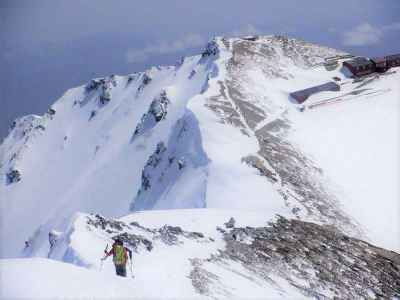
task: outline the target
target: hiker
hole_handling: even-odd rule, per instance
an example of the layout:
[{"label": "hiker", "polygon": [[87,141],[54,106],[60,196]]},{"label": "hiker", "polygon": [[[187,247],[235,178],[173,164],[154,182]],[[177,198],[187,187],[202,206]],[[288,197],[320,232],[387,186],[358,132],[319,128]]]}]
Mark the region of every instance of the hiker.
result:
[{"label": "hiker", "polygon": [[113,261],[115,266],[116,274],[119,276],[127,277],[126,266],[128,259],[128,254],[129,252],[129,257],[132,262],[132,251],[127,248],[123,246],[123,242],[119,239],[116,239],[110,251],[104,250],[105,254],[105,256],[102,260],[106,260],[108,256],[113,255]]}]

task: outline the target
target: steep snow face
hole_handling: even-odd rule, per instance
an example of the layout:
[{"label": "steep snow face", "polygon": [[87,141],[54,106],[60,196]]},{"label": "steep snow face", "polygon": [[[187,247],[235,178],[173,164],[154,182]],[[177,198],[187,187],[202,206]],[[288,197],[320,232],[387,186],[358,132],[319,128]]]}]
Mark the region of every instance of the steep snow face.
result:
[{"label": "steep snow face", "polygon": [[[159,67],[124,77],[114,76],[92,80],[85,86],[72,89],[62,96],[43,117],[28,116],[19,120],[0,147],[1,205],[1,240],[9,241],[1,245],[1,257],[18,256],[27,238],[35,244],[33,255],[48,256],[48,233],[53,229],[64,233],[69,229],[71,216],[78,211],[95,212],[109,217],[122,216],[133,210],[192,208],[247,209],[293,217],[332,226],[353,236],[360,236],[364,230],[366,237],[382,246],[400,250],[400,242],[396,230],[388,233],[387,228],[398,228],[396,221],[399,174],[390,163],[398,160],[398,90],[399,74],[397,69],[375,81],[353,82],[339,64],[334,68],[323,65],[326,58],[341,56],[342,52],[292,39],[273,36],[247,39],[233,39],[215,38],[201,55],[186,58],[174,67]],[[290,92],[328,81],[333,77],[340,77],[342,92],[322,92],[307,100],[316,105],[301,112],[290,100]],[[371,223],[372,213],[379,206],[375,200],[385,190],[385,209],[379,210],[378,222]],[[375,172],[367,172],[366,162],[377,155],[385,158],[383,164],[374,163]],[[332,102],[329,109],[318,102],[339,96],[355,102]],[[339,167],[347,153],[353,153],[355,167]],[[351,120],[355,115],[364,121],[374,125],[365,127],[352,125]],[[390,143],[379,139],[384,131]],[[357,146],[359,136],[364,136],[362,146]],[[369,143],[368,134],[374,135],[374,143]],[[393,212],[389,219],[383,216],[386,211]],[[337,147],[327,141],[341,141]],[[382,174],[390,174],[387,180],[382,180]],[[342,120],[339,127],[337,113]],[[365,216],[359,211],[370,211]],[[358,149],[356,156],[352,149]]]},{"label": "steep snow face", "polygon": [[207,156],[202,147],[202,140],[196,119],[193,113],[187,111],[183,117],[177,121],[173,129],[167,144],[160,142],[157,146],[155,151],[149,158],[142,172],[142,181],[141,186],[131,206],[132,210],[185,208],[202,207],[206,207],[207,166],[209,162]]},{"label": "steep snow face", "polygon": [[[94,211],[110,216],[126,214],[141,185],[141,174],[143,168],[159,142],[169,145],[170,135],[175,136],[174,128],[179,128],[179,120],[194,119],[189,127],[195,129],[195,119],[185,107],[191,97],[200,93],[207,79],[207,64],[198,64],[201,56],[187,58],[181,66],[153,68],[141,74],[135,74],[125,77],[113,76],[94,80],[85,86],[70,90],[52,106],[52,114],[44,117],[25,117],[15,125],[9,136],[0,147],[1,159],[1,175],[2,183],[0,188],[2,217],[1,222],[1,239],[9,241],[2,244],[1,256],[18,256],[22,245],[29,237],[39,235],[45,243],[48,231],[53,228],[64,230],[65,223],[75,211]],[[139,127],[144,115],[155,118],[153,123],[135,136],[135,129]],[[6,183],[7,174],[14,169],[20,173],[20,180],[11,184]],[[202,164],[201,158],[190,159],[189,155],[185,172],[190,173],[193,165]],[[193,191],[204,190],[204,175],[203,179],[193,184]],[[170,146],[171,151],[183,156],[186,152],[191,153],[190,149],[175,150]],[[192,201],[204,207],[204,199]],[[194,68],[197,75],[189,77]],[[193,142],[187,141],[187,147],[192,147]],[[161,97],[169,100],[158,103]],[[201,147],[197,141],[196,146],[201,153]],[[165,110],[161,118],[157,117],[162,113],[159,109]]]}]

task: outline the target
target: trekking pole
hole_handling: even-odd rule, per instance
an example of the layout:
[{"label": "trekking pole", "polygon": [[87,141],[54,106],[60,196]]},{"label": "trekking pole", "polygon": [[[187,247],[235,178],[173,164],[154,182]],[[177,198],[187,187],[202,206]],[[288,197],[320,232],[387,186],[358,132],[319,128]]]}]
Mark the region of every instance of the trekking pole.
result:
[{"label": "trekking pole", "polygon": [[133,273],[133,268],[132,257],[130,260],[130,266],[131,274],[132,278],[136,278],[135,277]]},{"label": "trekking pole", "polygon": [[[102,259],[101,257],[100,270],[101,272],[103,267],[103,262],[106,256],[105,255]],[[107,244],[105,249],[104,252],[107,253],[108,248],[108,244]]]},{"label": "trekking pole", "polygon": [[127,249],[129,253],[130,269],[132,278],[136,278],[135,277],[133,273],[133,268],[132,255],[132,251],[129,249]]}]

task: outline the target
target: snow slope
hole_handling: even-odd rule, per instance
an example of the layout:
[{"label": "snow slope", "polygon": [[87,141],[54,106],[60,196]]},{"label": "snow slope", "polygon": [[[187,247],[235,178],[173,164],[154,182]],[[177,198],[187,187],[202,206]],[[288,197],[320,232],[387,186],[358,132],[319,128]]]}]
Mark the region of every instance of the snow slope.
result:
[{"label": "snow slope", "polygon": [[[116,298],[193,299],[202,298],[191,283],[192,259],[207,259],[212,254],[217,254],[219,249],[223,249],[224,245],[221,233],[215,228],[235,215],[237,225],[250,226],[262,226],[266,224],[266,215],[250,211],[197,209],[195,210],[163,211],[141,212],[126,216],[114,222],[97,217],[81,214],[75,216],[67,231],[59,237],[56,245],[49,254],[50,258],[72,263],[81,267],[45,259],[13,259],[1,260],[2,280],[2,297],[54,298],[61,296],[70,299],[81,297],[104,298]],[[244,274],[236,273],[219,267],[214,271],[230,294],[216,291],[219,296],[226,299],[247,297],[256,299],[268,294],[270,299],[289,297],[304,298],[299,291],[282,281],[282,289],[257,279],[243,281],[243,277],[252,275],[238,264],[235,268]],[[151,241],[151,249],[140,242],[136,244],[124,243],[134,251],[133,258],[135,279],[130,278],[130,270],[126,280],[114,276],[114,267],[110,258],[101,266],[100,260],[104,248],[112,243],[111,237],[121,232],[117,224],[121,224],[123,232]],[[173,234],[161,232],[150,232],[167,224],[181,227],[186,233],[195,232],[201,229],[202,237],[178,234],[176,241]],[[42,289],[41,282],[52,282],[50,289]],[[18,287],[12,284],[17,277],[20,284]],[[128,226],[134,221],[138,226]],[[40,275],[34,270],[41,269]],[[252,289],[252,294],[247,293]],[[91,270],[86,270],[83,266]]]},{"label": "snow slope", "polygon": [[[382,93],[372,94],[361,97],[350,98],[343,102],[320,107],[308,110],[304,118],[297,118],[297,127],[292,136],[300,146],[311,154],[328,176],[334,180],[343,205],[348,212],[363,226],[370,240],[392,250],[400,251],[400,191],[399,187],[400,171],[400,131],[400,75],[398,70],[397,74],[381,76],[366,86],[370,91],[382,91]],[[359,84],[350,84],[348,90]]]},{"label": "snow slope", "polygon": [[[216,38],[208,43],[202,54],[183,59],[174,66],[152,68],[144,72],[123,76],[112,75],[92,80],[86,85],[69,90],[42,116],[26,116],[15,121],[9,133],[0,146],[0,239],[8,243],[1,243],[0,258],[46,257],[96,270],[105,245],[110,244],[113,235],[86,231],[86,215],[78,212],[99,214],[128,224],[133,220],[155,232],[131,227],[131,234],[141,234],[154,243],[159,251],[146,252],[144,239],[139,249],[136,269],[138,281],[154,280],[161,289],[153,295],[147,285],[137,293],[144,297],[158,297],[167,293],[170,297],[191,298],[200,295],[220,298],[249,297],[247,290],[254,290],[255,297],[270,293],[278,298],[300,293],[289,278],[278,276],[272,285],[256,276],[233,258],[229,270],[211,265],[205,270],[196,260],[207,260],[230,246],[226,236],[215,229],[234,216],[240,226],[264,226],[277,215],[318,224],[355,238],[360,238],[394,251],[400,251],[399,196],[399,154],[400,71],[397,67],[382,75],[352,80],[341,64],[328,68],[324,64],[328,58],[345,54],[337,50],[279,36],[242,38]],[[294,91],[330,81],[339,77],[340,92],[324,92],[311,96],[302,107],[295,104],[288,94]],[[9,260],[1,261],[11,267],[7,278],[25,266],[45,265],[49,268],[67,268],[85,281],[88,273],[78,268],[41,260]],[[165,245],[164,235],[170,236],[166,224],[184,228],[184,245]],[[57,247],[49,249],[49,234],[53,229],[60,233]],[[199,232],[215,241],[199,242],[189,232]],[[125,282],[114,278],[115,287],[121,285],[121,297],[125,295]],[[199,282],[214,282],[212,290],[199,286]],[[112,263],[104,265],[104,272],[112,273]],[[234,282],[242,287],[232,292]],[[93,286],[104,279],[96,276]],[[155,274],[159,265],[165,272]],[[174,286],[167,292],[161,288]],[[11,288],[8,295],[17,295]],[[181,272],[170,273],[178,267]]]},{"label": "snow slope", "polygon": [[[131,214],[117,220],[107,219],[98,215],[79,214],[74,217],[67,231],[60,234],[48,255],[52,259],[34,258],[0,260],[1,280],[1,294],[3,298],[25,297],[37,299],[52,299],[60,297],[74,299],[81,297],[119,299],[123,298],[136,299],[148,298],[157,299],[294,299],[341,296],[347,298],[381,295],[395,295],[400,283],[396,277],[400,275],[396,266],[400,264],[400,256],[314,224],[295,221],[290,222],[281,218],[274,218],[272,211],[269,216],[262,212],[213,209],[149,211]],[[133,268],[128,268],[128,278],[115,277],[111,259],[101,263],[102,250],[117,236],[133,251]],[[324,258],[325,263],[321,265],[319,255]],[[43,288],[43,282],[50,284],[49,288]],[[338,249],[336,240],[340,240],[341,245]],[[362,283],[363,289],[356,288]]]}]

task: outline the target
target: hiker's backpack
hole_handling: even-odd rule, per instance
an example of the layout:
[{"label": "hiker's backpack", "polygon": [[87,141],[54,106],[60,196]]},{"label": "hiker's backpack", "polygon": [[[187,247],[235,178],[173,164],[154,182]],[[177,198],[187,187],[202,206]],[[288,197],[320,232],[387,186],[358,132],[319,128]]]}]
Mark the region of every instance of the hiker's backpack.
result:
[{"label": "hiker's backpack", "polygon": [[113,260],[115,265],[125,265],[126,263],[126,256],[124,247],[121,245],[118,244],[114,246],[114,253]]}]

